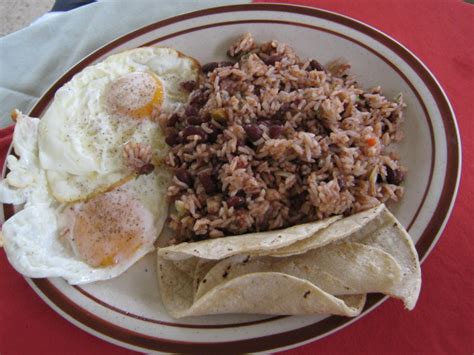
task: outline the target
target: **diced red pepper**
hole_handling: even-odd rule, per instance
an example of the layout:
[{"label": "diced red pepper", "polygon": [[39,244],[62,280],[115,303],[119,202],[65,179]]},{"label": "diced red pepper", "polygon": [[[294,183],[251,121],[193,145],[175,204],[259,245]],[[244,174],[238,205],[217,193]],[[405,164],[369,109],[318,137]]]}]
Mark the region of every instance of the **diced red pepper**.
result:
[{"label": "diced red pepper", "polygon": [[373,147],[372,146],[376,145],[377,141],[377,139],[372,137],[370,137],[366,139],[366,142],[369,147]]}]

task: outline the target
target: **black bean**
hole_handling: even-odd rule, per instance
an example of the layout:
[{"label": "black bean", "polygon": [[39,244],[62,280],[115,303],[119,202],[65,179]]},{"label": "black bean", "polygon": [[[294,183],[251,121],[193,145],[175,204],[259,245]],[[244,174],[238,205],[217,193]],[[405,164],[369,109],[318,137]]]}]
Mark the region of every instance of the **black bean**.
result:
[{"label": "black bean", "polygon": [[213,131],[210,133],[208,133],[208,142],[211,143],[215,143],[218,137],[221,132],[217,127],[214,127],[211,123],[210,127]]},{"label": "black bean", "polygon": [[197,82],[193,80],[188,80],[190,81],[185,81],[180,83],[181,87],[185,90],[189,92],[193,91],[196,87],[197,86]]},{"label": "black bean", "polygon": [[268,56],[265,60],[263,59],[262,59],[266,65],[275,65],[276,62],[280,62],[282,58],[282,56],[280,55],[275,54],[275,55]]},{"label": "black bean", "polygon": [[244,126],[244,129],[248,137],[251,141],[256,141],[261,138],[263,132],[262,131],[257,125],[253,124],[249,124]]},{"label": "black bean", "polygon": [[257,54],[259,57],[263,62],[267,61],[270,56],[270,55],[266,53],[261,52]]},{"label": "black bean", "polygon": [[307,68],[308,71],[316,70],[319,71],[323,71],[325,70],[324,66],[321,65],[318,61],[313,59],[314,60],[311,60],[308,67]]},{"label": "black bean", "polygon": [[245,141],[245,145],[249,147],[253,147],[254,145],[252,140],[248,138],[246,138]]},{"label": "black bean", "polygon": [[245,206],[245,200],[243,197],[239,196],[236,195],[227,199],[227,203],[229,207],[242,207],[244,204]]},{"label": "black bean", "polygon": [[188,117],[187,116],[187,120],[188,124],[193,125],[199,125],[204,122],[202,118],[198,116],[193,115]]},{"label": "black bean", "polygon": [[286,112],[289,111],[290,107],[290,104],[288,103],[284,103],[280,108],[272,117],[273,121],[274,120],[284,121],[286,117]]},{"label": "black bean", "polygon": [[201,69],[203,73],[206,73],[211,72],[219,66],[220,65],[216,62],[210,62],[208,63],[203,65]]},{"label": "black bean", "polygon": [[246,196],[246,194],[243,190],[239,190],[236,194],[237,196],[244,197]]},{"label": "black bean", "polygon": [[273,125],[269,127],[269,134],[270,138],[274,139],[279,137],[283,132],[284,131],[284,127],[280,125]]},{"label": "black bean", "polygon": [[188,116],[193,116],[198,114],[198,110],[193,106],[189,105],[187,105],[185,109],[185,115]]},{"label": "black bean", "polygon": [[387,181],[389,184],[400,185],[400,183],[404,181],[405,177],[405,173],[399,169],[394,170],[387,166]]},{"label": "black bean", "polygon": [[174,146],[181,143],[183,141],[176,130],[171,130],[171,129],[166,132],[165,141],[169,146]]},{"label": "black bean", "polygon": [[325,135],[325,136],[329,136],[332,131],[332,129],[328,127],[327,127],[323,124],[321,122],[317,121],[318,123],[317,128],[319,133]]},{"label": "black bean", "polygon": [[177,113],[173,113],[168,119],[167,124],[168,127],[174,127],[179,120],[180,117],[179,116]]},{"label": "black bean", "polygon": [[398,120],[400,116],[400,112],[394,111],[396,112],[392,112],[388,118],[389,121],[393,123],[394,123]]},{"label": "black bean", "polygon": [[202,139],[200,140],[206,141],[207,139],[207,134],[201,127],[197,126],[188,126],[182,131],[183,137],[184,138],[195,135],[199,136]]},{"label": "black bean", "polygon": [[155,168],[153,164],[149,163],[142,166],[139,170],[139,174],[142,175],[147,175],[153,172],[154,168]]},{"label": "black bean", "polygon": [[281,60],[283,57],[283,56],[278,54],[274,54],[270,55],[265,53],[259,53],[258,55],[263,62],[267,65],[275,65],[275,63],[281,61]]},{"label": "black bean", "polygon": [[177,156],[175,155],[173,158],[174,164],[171,165],[174,167],[176,167],[181,165],[182,163],[181,159]]},{"label": "black bean", "polygon": [[206,102],[208,98],[208,94],[200,90],[196,90],[198,91],[194,91],[190,99],[189,104],[195,107],[195,109],[198,109],[202,107]]},{"label": "black bean", "polygon": [[304,191],[291,197],[291,206],[295,209],[299,209],[303,205],[306,200],[307,194],[308,193]]},{"label": "black bean", "polygon": [[178,168],[175,173],[177,179],[186,184],[190,187],[192,187],[193,182],[193,178],[191,174],[184,168]]},{"label": "black bean", "polygon": [[212,194],[216,192],[217,188],[215,181],[213,179],[212,175],[209,173],[201,173],[199,176],[199,180],[207,194]]}]

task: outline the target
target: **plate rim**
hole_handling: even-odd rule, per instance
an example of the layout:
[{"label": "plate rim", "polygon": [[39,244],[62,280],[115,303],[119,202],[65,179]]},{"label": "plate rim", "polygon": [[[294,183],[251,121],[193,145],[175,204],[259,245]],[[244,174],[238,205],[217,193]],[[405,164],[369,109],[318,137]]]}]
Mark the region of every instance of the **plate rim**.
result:
[{"label": "plate rim", "polygon": [[[438,205],[443,207],[435,210],[428,226],[423,231],[421,239],[427,231],[434,235],[422,252],[420,263],[425,260],[439,240],[453,209],[459,188],[462,165],[462,146],[455,113],[447,96],[437,79],[422,61],[406,47],[387,34],[363,22],[338,13],[318,8],[288,4],[260,3],[220,6],[198,10],[171,17],[133,30],[107,43],[79,61],[62,74],[44,93],[30,111],[30,115],[43,111],[56,90],[96,58],[140,35],[168,25],[208,14],[215,14],[239,11],[266,11],[287,12],[310,16],[344,25],[375,39],[393,51],[410,66],[426,86],[433,97],[441,114],[443,130],[447,145],[447,161],[453,163],[455,170],[450,170],[447,164],[442,193],[439,198]],[[54,286],[46,279],[31,279],[25,278],[34,291],[54,310],[73,324],[95,336],[114,344],[134,350],[183,351],[196,351],[198,346],[203,350],[224,350],[231,346],[241,346],[241,351],[261,351],[275,349],[290,348],[325,337],[357,321],[383,303],[389,297],[378,295],[369,295],[368,303],[359,317],[349,318],[332,316],[325,319],[342,318],[339,324],[322,334],[306,336],[302,339],[289,337],[289,333],[295,333],[321,323],[325,320],[285,332],[256,338],[218,343],[181,342],[170,339],[159,339],[164,343],[150,343],[149,339],[142,339],[149,346],[137,345],[137,338],[148,338],[144,335],[136,333],[120,339],[104,333],[92,326],[79,314],[68,312],[65,304],[59,305],[50,298],[54,293]],[[285,339],[276,343],[261,345],[262,339],[280,337]],[[77,309],[81,307],[69,300]],[[119,328],[129,333],[134,333],[127,329]],[[107,323],[95,315],[89,315]]]}]

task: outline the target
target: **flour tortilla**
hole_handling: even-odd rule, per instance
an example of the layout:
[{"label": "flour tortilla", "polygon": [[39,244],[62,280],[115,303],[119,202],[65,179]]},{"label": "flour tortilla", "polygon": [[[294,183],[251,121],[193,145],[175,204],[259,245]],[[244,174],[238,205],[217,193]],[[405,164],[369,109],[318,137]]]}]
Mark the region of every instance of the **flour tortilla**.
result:
[{"label": "flour tortilla", "polygon": [[384,205],[343,219],[335,218],[278,231],[257,234],[251,234],[172,246],[158,250],[158,277],[162,300],[170,315],[176,318],[209,314],[236,313],[284,314],[333,314],[351,316],[359,314],[363,307],[366,293],[379,292],[402,299],[408,309],[413,309],[419,294],[421,283],[421,276],[417,254],[410,237]]}]

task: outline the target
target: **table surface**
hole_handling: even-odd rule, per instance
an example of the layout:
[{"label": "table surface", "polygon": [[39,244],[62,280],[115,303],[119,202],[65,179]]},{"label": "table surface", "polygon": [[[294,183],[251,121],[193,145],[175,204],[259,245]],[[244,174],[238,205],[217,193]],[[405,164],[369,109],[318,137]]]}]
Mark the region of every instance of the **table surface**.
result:
[{"label": "table surface", "polygon": [[[474,144],[471,138],[474,134],[474,127],[471,109],[473,97],[474,57],[474,6],[465,2],[453,0],[415,1],[335,0],[331,1],[307,0],[292,3],[317,7],[337,12],[355,18],[379,29],[393,37],[414,52],[430,69],[440,82],[450,99],[456,113],[463,146],[463,172],[457,200],[451,217],[438,244],[422,266],[423,284],[421,295],[415,310],[409,312],[402,309],[397,301],[389,300],[358,322],[326,338],[289,351],[294,354],[327,353],[388,353],[473,354],[474,305],[473,268],[474,243],[471,239],[474,231],[473,210],[470,198],[474,197]],[[4,252],[0,250],[0,325],[0,353],[4,355],[34,352],[38,353],[107,354],[126,354],[131,352],[107,343],[75,327],[49,308],[11,267],[6,260]],[[4,151],[10,136],[4,130],[0,136],[0,148]]]},{"label": "table surface", "polygon": [[21,29],[29,25],[35,20],[51,9],[54,3],[54,0],[2,0],[0,3],[0,14],[2,14],[2,20],[0,23],[0,36],[4,36],[8,34]]}]

